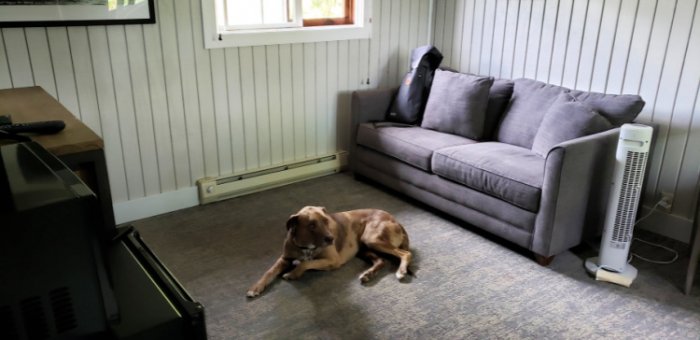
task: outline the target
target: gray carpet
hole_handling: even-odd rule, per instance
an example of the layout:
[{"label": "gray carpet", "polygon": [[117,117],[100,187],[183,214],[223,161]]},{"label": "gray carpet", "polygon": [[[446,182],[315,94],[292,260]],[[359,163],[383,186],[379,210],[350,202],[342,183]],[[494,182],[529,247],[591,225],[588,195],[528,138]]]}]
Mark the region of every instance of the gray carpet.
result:
[{"label": "gray carpet", "polygon": [[[357,181],[347,174],[338,174],[209,205],[196,207],[135,222],[144,239],[195,298],[205,305],[208,336],[212,339],[425,339],[429,338],[452,339],[467,338],[490,339],[700,339],[700,288],[696,282],[692,297],[681,293],[686,258],[670,266],[651,265],[635,261],[640,275],[630,289],[596,281],[588,277],[582,265],[582,259],[595,253],[586,247],[558,255],[549,267],[540,267],[523,251],[406,198],[376,187],[370,183]],[[332,211],[372,207],[392,212],[408,231],[414,256],[415,277],[401,284],[393,275],[397,264],[386,267],[369,285],[361,285],[356,277],[369,265],[357,258],[334,272],[308,272],[298,281],[276,281],[261,297],[250,300],[245,297],[246,290],[278,257],[284,237],[286,219],[304,205],[321,205]],[[639,248],[640,252],[653,256],[653,249]]]}]

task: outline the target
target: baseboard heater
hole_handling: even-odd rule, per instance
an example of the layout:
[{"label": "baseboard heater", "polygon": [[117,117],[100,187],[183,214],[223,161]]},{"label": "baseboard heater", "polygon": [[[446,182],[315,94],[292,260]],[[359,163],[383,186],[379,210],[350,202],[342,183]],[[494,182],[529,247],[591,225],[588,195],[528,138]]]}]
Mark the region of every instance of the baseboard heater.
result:
[{"label": "baseboard heater", "polygon": [[210,177],[199,179],[197,183],[200,204],[205,204],[252,193],[297,182],[340,172],[347,165],[347,153],[343,151],[338,153],[283,165],[275,166],[216,178]]}]

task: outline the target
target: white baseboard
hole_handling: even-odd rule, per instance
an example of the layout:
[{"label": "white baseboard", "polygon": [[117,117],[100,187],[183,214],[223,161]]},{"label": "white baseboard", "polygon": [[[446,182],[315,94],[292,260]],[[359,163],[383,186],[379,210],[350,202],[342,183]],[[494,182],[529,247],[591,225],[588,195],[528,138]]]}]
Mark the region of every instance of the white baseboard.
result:
[{"label": "white baseboard", "polygon": [[[657,210],[650,215],[650,216],[639,223],[639,228],[649,231],[686,243],[690,242],[692,230],[692,220],[687,219],[679,216],[670,214]],[[647,215],[651,211],[649,207],[645,206],[641,208],[641,212],[638,216],[642,217]]]},{"label": "white baseboard", "polygon": [[195,206],[199,204],[197,193],[197,188],[194,186],[173,191],[114,204],[114,211],[116,224],[120,224],[174,211]]}]

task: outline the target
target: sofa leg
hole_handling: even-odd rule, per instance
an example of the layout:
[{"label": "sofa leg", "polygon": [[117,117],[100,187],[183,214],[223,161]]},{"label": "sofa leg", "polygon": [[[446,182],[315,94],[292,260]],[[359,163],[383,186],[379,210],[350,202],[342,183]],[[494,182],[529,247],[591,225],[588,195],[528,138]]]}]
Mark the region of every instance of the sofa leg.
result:
[{"label": "sofa leg", "polygon": [[549,265],[553,260],[555,256],[556,255],[549,256],[545,256],[537,254],[534,254],[536,262],[540,265],[545,267]]}]

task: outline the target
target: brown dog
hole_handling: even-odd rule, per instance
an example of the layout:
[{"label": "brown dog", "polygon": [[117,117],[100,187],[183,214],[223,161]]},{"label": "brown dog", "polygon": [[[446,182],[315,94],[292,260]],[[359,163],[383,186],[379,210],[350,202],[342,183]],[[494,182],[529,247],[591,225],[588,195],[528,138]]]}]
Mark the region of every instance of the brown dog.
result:
[{"label": "brown dog", "polygon": [[294,268],[284,274],[283,278],[289,280],[297,279],[308,269],[329,270],[338,268],[357,255],[362,245],[366,247],[361,254],[372,262],[372,266],[360,275],[361,282],[368,282],[384,265],[384,260],[371,250],[397,256],[401,261],[396,276],[400,281],[406,276],[412,255],[409,249],[408,235],[402,226],[388,213],[382,210],[370,209],[355,210],[330,214],[322,207],[307,206],[289,218],[286,225],[288,231],[284,242],[282,254],[273,265],[247,292],[247,297],[255,297],[261,294],[268,284],[293,264]]}]

